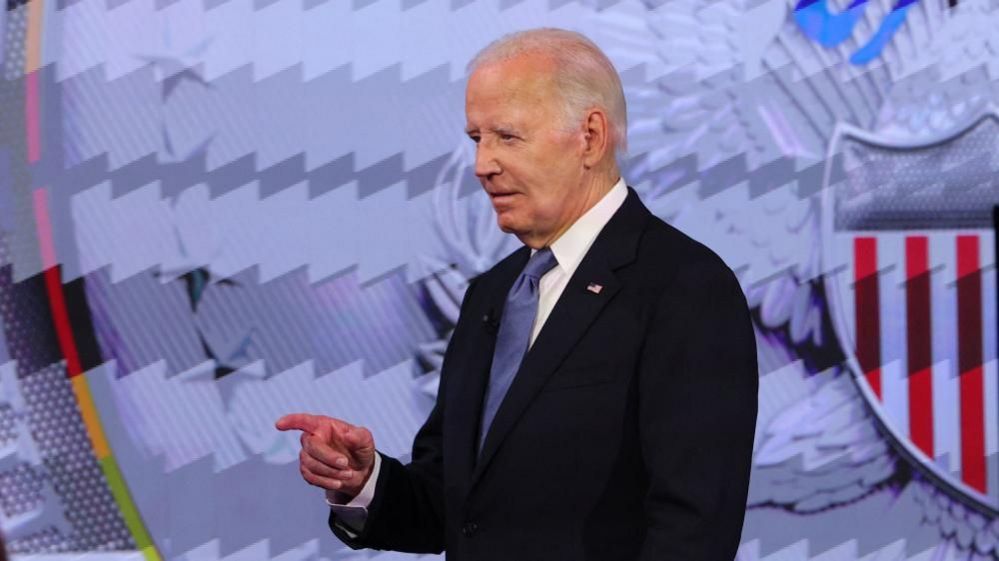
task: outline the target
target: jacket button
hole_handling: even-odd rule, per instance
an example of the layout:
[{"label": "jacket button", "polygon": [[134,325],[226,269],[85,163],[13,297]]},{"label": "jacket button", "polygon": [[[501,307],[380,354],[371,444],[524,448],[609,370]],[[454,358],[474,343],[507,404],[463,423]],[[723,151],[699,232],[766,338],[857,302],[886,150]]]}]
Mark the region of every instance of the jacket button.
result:
[{"label": "jacket button", "polygon": [[462,534],[466,537],[470,537],[478,531],[479,527],[475,522],[467,522],[462,526],[461,530]]}]

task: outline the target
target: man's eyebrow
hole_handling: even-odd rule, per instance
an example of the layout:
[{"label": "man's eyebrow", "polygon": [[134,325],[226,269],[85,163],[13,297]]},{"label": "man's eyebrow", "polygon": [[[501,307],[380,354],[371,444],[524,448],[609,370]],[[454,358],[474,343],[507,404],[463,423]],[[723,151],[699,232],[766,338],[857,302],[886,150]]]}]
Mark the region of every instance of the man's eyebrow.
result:
[{"label": "man's eyebrow", "polygon": [[[518,128],[508,124],[500,124],[488,128],[488,132],[499,134],[518,134]],[[465,134],[471,136],[471,135],[480,133],[480,128],[475,126],[465,126]]]},{"label": "man's eyebrow", "polygon": [[496,133],[509,134],[516,133],[518,132],[517,128],[511,125],[507,124],[500,124],[491,128],[492,131]]}]

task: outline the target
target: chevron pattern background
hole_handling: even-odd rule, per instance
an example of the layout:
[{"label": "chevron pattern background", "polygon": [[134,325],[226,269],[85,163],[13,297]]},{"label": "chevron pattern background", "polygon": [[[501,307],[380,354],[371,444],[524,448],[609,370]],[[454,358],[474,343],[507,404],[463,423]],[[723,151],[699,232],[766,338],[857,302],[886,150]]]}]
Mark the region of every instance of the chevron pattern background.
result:
[{"label": "chevron pattern background", "polygon": [[[382,451],[406,459],[413,435],[433,406],[440,363],[467,282],[518,246],[499,231],[471,169],[472,149],[462,131],[466,63],[487,42],[512,30],[553,25],[582,31],[604,48],[621,73],[629,103],[629,151],[621,157],[626,178],[656,214],[716,250],[739,276],[753,309],[760,349],[760,417],[741,561],[876,561],[999,560],[997,508],[964,496],[947,478],[961,476],[954,450],[925,461],[907,454],[905,438],[864,391],[830,289],[852,262],[831,257],[825,219],[831,192],[851,183],[867,143],[921,147],[959,136],[999,108],[999,5],[993,0],[917,1],[876,60],[860,66],[849,60],[893,10],[892,0],[870,0],[850,38],[829,48],[811,40],[794,19],[798,1],[769,0],[21,0],[0,11],[0,506],[0,526],[16,559],[245,560],[410,559],[402,554],[349,551],[328,533],[322,496],[298,478],[298,439],[272,430],[274,419],[295,409],[336,415],[371,428]],[[984,149],[911,160],[897,168],[919,190],[928,175],[959,183],[978,169],[983,196],[999,203],[999,151]],[[984,347],[986,498],[999,498],[999,390],[995,340]],[[930,269],[953,284],[953,267],[933,256]],[[982,279],[995,285],[995,262],[981,262]],[[994,299],[986,301],[985,319],[995,324]]]}]

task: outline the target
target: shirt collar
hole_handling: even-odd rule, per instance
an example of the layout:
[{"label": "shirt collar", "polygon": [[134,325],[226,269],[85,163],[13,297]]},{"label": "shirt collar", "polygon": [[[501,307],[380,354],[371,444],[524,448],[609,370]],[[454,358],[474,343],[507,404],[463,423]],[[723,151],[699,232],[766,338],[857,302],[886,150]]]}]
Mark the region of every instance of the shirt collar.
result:
[{"label": "shirt collar", "polygon": [[627,188],[622,177],[598,202],[585,213],[564,233],[550,245],[552,251],[561,269],[569,275],[573,273],[587,252],[597,236],[625,200],[627,196]]}]

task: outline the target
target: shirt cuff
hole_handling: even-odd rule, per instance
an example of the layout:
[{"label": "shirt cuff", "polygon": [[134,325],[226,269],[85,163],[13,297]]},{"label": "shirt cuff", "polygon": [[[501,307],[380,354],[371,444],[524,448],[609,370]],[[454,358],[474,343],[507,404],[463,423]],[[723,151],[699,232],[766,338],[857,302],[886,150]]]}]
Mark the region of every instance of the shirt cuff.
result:
[{"label": "shirt cuff", "polygon": [[372,471],[367,481],[357,496],[346,503],[343,502],[345,498],[340,492],[329,490],[325,491],[326,501],[338,519],[346,526],[345,530],[363,531],[367,516],[367,510],[373,498],[381,464],[381,456],[376,452]]}]

